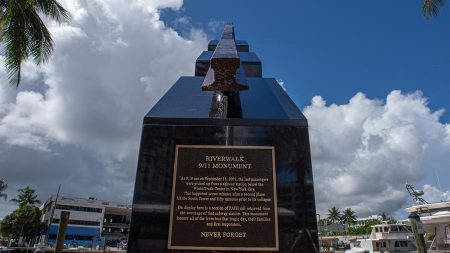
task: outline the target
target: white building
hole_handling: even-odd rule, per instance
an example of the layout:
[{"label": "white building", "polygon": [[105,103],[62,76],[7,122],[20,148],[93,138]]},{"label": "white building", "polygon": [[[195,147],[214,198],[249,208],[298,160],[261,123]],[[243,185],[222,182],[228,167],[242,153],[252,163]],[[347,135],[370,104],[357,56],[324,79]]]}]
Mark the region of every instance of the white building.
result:
[{"label": "white building", "polygon": [[384,218],[380,215],[372,215],[365,217],[361,218],[357,218],[355,223],[350,225],[352,227],[357,227],[364,226],[367,222],[372,221],[382,221],[383,219]]},{"label": "white building", "polygon": [[67,244],[90,247],[102,239],[114,246],[116,240],[127,239],[128,235],[131,215],[131,205],[114,202],[104,201],[93,198],[88,199],[68,196],[59,197],[55,204],[56,196],[51,196],[41,207],[43,214],[42,221],[50,225],[50,217],[53,215],[51,224],[49,227],[49,243],[54,243],[57,235],[61,215],[61,211],[70,211],[69,223],[66,232],[66,239],[65,244]]}]

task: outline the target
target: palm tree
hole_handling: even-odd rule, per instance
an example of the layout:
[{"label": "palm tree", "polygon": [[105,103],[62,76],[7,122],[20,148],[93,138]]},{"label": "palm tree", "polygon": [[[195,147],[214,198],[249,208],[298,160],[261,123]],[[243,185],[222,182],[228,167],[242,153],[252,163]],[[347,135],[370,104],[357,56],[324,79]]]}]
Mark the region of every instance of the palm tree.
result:
[{"label": "palm tree", "polygon": [[340,213],[339,208],[333,207],[332,208],[328,210],[328,218],[327,218],[331,223],[335,223],[339,222],[341,218],[341,214]]},{"label": "palm tree", "polygon": [[387,224],[396,224],[397,222],[393,217],[389,216],[384,212],[380,215],[382,219],[382,221],[389,223]]},{"label": "palm tree", "polygon": [[40,200],[37,200],[37,194],[35,194],[35,190],[28,186],[26,187],[18,190],[19,194],[17,199],[15,198],[11,199],[11,201],[19,203],[19,206],[32,205],[41,203],[40,202]]},{"label": "palm tree", "polygon": [[6,201],[7,197],[7,194],[3,193],[6,189],[7,187],[7,185],[4,181],[0,179],[0,197],[3,197]]},{"label": "palm tree", "polygon": [[444,4],[446,0],[424,0],[422,7],[422,13],[425,17],[430,18],[437,16],[439,12],[439,10]]},{"label": "palm tree", "polygon": [[0,0],[0,22],[1,42],[4,46],[5,62],[5,66],[7,70],[10,83],[16,87],[19,85],[21,76],[21,64],[31,55],[36,64],[41,64],[47,62],[53,49],[53,41],[49,32],[39,14],[49,17],[59,23],[64,20],[70,20],[70,13],[62,7],[56,0]]},{"label": "palm tree", "polygon": [[348,208],[343,211],[342,220],[345,224],[352,224],[356,223],[356,219],[357,217],[355,213],[351,208]]}]

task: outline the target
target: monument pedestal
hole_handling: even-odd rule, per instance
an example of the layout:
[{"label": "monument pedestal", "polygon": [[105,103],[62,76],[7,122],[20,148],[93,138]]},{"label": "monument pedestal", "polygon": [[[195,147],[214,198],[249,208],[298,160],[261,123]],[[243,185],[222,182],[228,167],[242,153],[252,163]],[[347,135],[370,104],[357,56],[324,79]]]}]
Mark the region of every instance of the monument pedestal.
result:
[{"label": "monument pedestal", "polygon": [[301,112],[273,78],[246,77],[247,91],[240,92],[235,104],[239,107],[239,117],[217,117],[223,108],[217,104],[218,94],[212,91],[202,92],[201,87],[205,77],[181,77],[151,110],[144,119],[132,210],[132,215],[128,247],[128,252],[138,252],[227,251],[317,252],[318,247],[316,215],[307,121]]}]

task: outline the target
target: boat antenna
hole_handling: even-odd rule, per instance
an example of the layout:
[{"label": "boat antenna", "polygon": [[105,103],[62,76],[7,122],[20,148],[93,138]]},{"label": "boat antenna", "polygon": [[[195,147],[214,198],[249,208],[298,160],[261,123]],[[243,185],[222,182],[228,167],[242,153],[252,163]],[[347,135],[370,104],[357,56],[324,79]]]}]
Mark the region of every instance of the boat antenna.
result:
[{"label": "boat antenna", "polygon": [[[438,186],[441,193],[442,193],[442,190],[439,178],[437,174],[436,169],[434,171],[435,176],[437,180]],[[441,198],[441,203],[443,201]]]},{"label": "boat antenna", "polygon": [[424,194],[423,190],[414,190],[414,187],[411,185],[407,183],[406,184],[406,188],[409,194],[414,198],[414,202],[420,204],[428,204],[428,202],[420,196],[424,195]]}]

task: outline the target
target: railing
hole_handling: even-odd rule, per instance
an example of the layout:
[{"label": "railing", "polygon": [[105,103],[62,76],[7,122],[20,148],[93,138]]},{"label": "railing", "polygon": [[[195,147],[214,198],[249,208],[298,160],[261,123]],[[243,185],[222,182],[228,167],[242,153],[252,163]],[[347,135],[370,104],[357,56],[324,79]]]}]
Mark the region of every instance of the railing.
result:
[{"label": "railing", "polygon": [[130,227],[130,223],[120,223],[108,222],[104,222],[103,226],[106,227],[115,227],[124,228],[128,228]]},{"label": "railing", "polygon": [[128,233],[126,233],[118,231],[111,232],[105,231],[103,231],[102,234],[104,236],[121,236],[128,235]]},{"label": "railing", "polygon": [[388,239],[389,233],[385,232],[377,232],[379,233],[375,233],[375,238],[378,239]]}]

